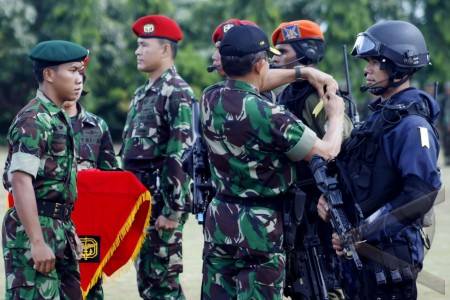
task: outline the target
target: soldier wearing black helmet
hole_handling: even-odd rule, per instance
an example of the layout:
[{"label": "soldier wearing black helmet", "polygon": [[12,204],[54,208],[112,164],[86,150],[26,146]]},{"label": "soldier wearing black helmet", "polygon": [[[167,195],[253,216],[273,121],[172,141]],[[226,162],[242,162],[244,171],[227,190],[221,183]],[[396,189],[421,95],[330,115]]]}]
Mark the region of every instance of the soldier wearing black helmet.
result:
[{"label": "soldier wearing black helmet", "polygon": [[[402,21],[385,21],[375,24],[357,36],[352,55],[368,61],[363,73],[367,82],[361,89],[379,97],[368,106],[374,112],[361,126],[353,131],[337,160],[342,191],[346,200],[351,199],[360,207],[360,237],[363,242],[359,247],[359,252],[363,254],[363,271],[356,270],[351,260],[342,260],[345,293],[349,299],[417,299],[416,279],[422,267],[424,255],[424,243],[420,234],[423,216],[432,206],[437,193],[441,186],[440,171],[437,165],[439,150],[438,139],[434,125],[439,113],[439,107],[436,101],[428,94],[411,86],[410,81],[414,73],[431,62],[424,38],[420,30],[410,23]],[[328,219],[327,204],[322,197],[318,205],[319,215],[324,219]],[[333,234],[333,246],[339,255],[343,255],[340,239]],[[381,251],[377,259],[371,254],[375,246]],[[409,205],[409,209],[404,209],[405,205]],[[390,218],[385,217],[392,213]]]}]

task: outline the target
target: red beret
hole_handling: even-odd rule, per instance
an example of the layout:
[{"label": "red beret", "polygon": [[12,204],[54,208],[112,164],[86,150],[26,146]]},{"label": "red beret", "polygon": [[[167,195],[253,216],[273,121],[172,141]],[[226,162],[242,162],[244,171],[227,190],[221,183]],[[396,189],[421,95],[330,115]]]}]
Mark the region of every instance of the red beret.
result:
[{"label": "red beret", "polygon": [[248,20],[244,20],[236,19],[232,18],[224,22],[217,26],[212,35],[212,40],[214,44],[219,41],[223,39],[225,33],[231,28],[235,26],[246,25],[250,25],[258,27],[256,23],[253,22]]},{"label": "red beret", "polygon": [[297,20],[299,21],[286,22],[279,25],[272,34],[272,41],[273,45],[275,45],[303,39],[317,39],[324,40],[324,37],[319,25],[317,23],[307,20]]},{"label": "red beret", "polygon": [[176,42],[182,40],[183,34],[178,24],[173,20],[165,16],[161,15],[150,15],[142,17],[135,21],[132,27],[133,32],[140,38],[164,38]]}]

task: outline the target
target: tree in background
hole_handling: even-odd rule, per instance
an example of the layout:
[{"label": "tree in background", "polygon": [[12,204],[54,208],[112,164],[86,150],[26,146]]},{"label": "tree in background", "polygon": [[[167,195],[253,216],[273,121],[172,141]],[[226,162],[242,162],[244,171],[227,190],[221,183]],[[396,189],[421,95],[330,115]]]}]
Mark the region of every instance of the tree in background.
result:
[{"label": "tree in background", "polygon": [[[179,22],[185,34],[185,39],[181,42],[176,64],[181,75],[190,83],[198,98],[204,88],[221,79],[216,75],[205,72],[213,50],[210,37],[213,30],[221,22],[232,17],[251,20],[258,23],[269,35],[279,22],[297,19],[311,19],[321,24],[327,43],[326,57],[319,67],[337,78],[341,83],[344,79],[341,44],[347,44],[350,51],[357,33],[364,30],[376,21],[384,19],[401,19],[411,21],[424,32],[431,55],[433,65],[415,79],[421,82],[436,80],[443,82],[450,79],[447,71],[450,66],[450,32],[445,29],[450,27],[450,2],[445,0],[388,0],[380,1],[358,0],[350,1],[320,0],[316,1],[296,0],[195,0],[148,0],[144,1],[122,0],[81,0],[76,2],[65,0],[56,1],[46,0],[0,0],[0,63],[1,67],[0,78],[0,140],[5,137],[8,127],[14,115],[33,95],[37,86],[31,74],[31,63],[27,57],[28,52],[37,42],[50,39],[65,39],[80,43],[91,50],[91,60],[87,73],[87,89],[90,93],[82,100],[87,108],[105,118],[110,126],[114,139],[119,141],[130,100],[137,86],[143,84],[146,78],[136,70],[134,51],[136,47],[136,39],[130,28],[134,20],[146,14],[166,14]],[[366,96],[359,94],[356,88],[362,83],[361,62],[350,59],[351,74],[355,98],[363,100]]]}]

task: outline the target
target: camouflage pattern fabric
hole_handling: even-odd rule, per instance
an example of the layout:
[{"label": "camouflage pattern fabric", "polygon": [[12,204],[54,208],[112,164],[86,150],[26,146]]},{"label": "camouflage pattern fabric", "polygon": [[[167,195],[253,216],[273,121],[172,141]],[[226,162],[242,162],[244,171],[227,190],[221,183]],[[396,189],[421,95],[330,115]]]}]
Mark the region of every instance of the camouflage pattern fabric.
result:
[{"label": "camouflage pattern fabric", "polygon": [[223,87],[211,87],[205,91],[201,104],[201,119],[203,135],[207,143],[213,183],[218,193],[232,196],[247,197],[253,197],[257,196],[266,197],[276,196],[287,191],[289,187],[295,180],[295,169],[291,159],[300,160],[311,150],[317,136],[292,114],[282,107],[263,100],[254,88],[248,84],[240,81],[228,80]]},{"label": "camouflage pattern fabric", "polygon": [[[34,177],[33,185],[37,202],[44,200],[67,203],[73,203],[76,198],[76,169],[73,144],[73,133],[66,116],[61,109],[48,99],[38,90],[36,98],[32,100],[19,112],[9,129],[8,136],[9,150],[5,166],[4,181],[4,187],[11,192],[10,173],[17,171],[24,172]],[[80,279],[78,264],[76,258],[75,230],[71,221],[64,221],[43,216],[38,216],[45,241],[56,255],[56,268],[46,276],[34,270],[31,257],[30,242],[25,230],[18,217],[15,208],[11,208],[5,215],[2,230],[2,244],[5,263],[6,287],[5,299],[81,299]]]},{"label": "camouflage pattern fabric", "polygon": [[[119,168],[115,155],[112,140],[107,123],[103,119],[96,115],[85,110],[84,107],[77,103],[77,116],[71,118],[71,124],[74,132],[75,148],[75,153],[77,161],[77,166],[78,170],[97,168],[103,170],[111,170]],[[102,285],[102,278],[100,277],[96,283],[89,291],[86,297],[87,300],[99,300],[104,299],[104,295]]]},{"label": "camouflage pattern fabric", "polygon": [[56,261],[55,268],[50,273],[45,275],[36,271],[33,267],[34,263],[31,257],[31,247],[30,242],[24,228],[19,219],[15,208],[10,208],[5,215],[2,231],[2,241],[6,278],[6,288],[5,299],[81,299],[80,278],[78,263],[76,259],[75,244],[75,229],[71,221],[66,222],[48,217],[39,216],[39,220],[41,225],[45,242],[50,246],[56,257]]},{"label": "camouflage pattern fabric", "polygon": [[285,260],[285,255],[281,253],[261,253],[250,249],[235,247],[227,245],[205,244],[205,254],[204,263],[207,267],[203,269],[204,275],[202,299],[208,300],[242,299],[283,299],[282,294],[284,276]]},{"label": "camouflage pattern fabric", "polygon": [[104,299],[104,294],[102,286],[102,277],[100,277],[97,281],[95,285],[90,289],[88,294],[87,294],[85,299],[88,300],[100,300]]},{"label": "camouflage pattern fabric", "polygon": [[[190,192],[190,186],[191,180],[183,170],[181,160],[183,154],[192,144],[191,117],[192,119],[191,104],[195,101],[192,90],[182,78],[178,75],[174,66],[167,70],[156,80],[138,88],[131,102],[123,134],[123,142],[121,154],[125,169],[135,172],[154,173],[157,169],[159,173],[161,197],[152,197],[152,215],[147,236],[136,263],[139,291],[142,298],[147,299],[184,299],[183,293],[179,281],[179,275],[182,271],[181,254],[182,229],[186,218],[191,197]],[[154,228],[154,222],[161,215],[179,222],[179,227],[173,231],[165,231],[157,232]],[[153,196],[156,190],[155,182],[151,184],[143,181]]]},{"label": "camouflage pattern fabric", "polygon": [[73,203],[77,197],[76,184],[76,164],[73,151],[74,147],[73,132],[65,113],[45,96],[42,92],[38,90],[36,98],[30,101],[17,115],[9,129],[8,136],[8,153],[3,176],[4,189],[11,190],[11,185],[9,179],[9,172],[20,171],[30,174],[35,178],[33,185],[37,201],[43,198],[47,201]]},{"label": "camouflage pattern fabric", "polygon": [[[295,168],[291,159],[298,160],[305,156],[313,146],[316,138],[314,133],[306,127],[293,115],[282,108],[262,98],[252,86],[244,82],[232,80],[226,80],[225,84],[208,88],[204,93],[201,104],[201,123],[204,137],[207,143],[213,183],[220,194],[238,198],[245,202],[245,198],[270,197],[284,194],[295,180]],[[262,206],[228,203],[215,198],[208,207],[205,224],[205,240],[202,295],[207,299],[282,299],[282,291],[284,278],[285,256],[283,249],[283,234],[281,212]]]},{"label": "camouflage pattern fabric", "polygon": [[182,257],[182,234],[183,228],[189,214],[185,213],[182,217],[176,230],[155,230],[154,225],[156,218],[152,217],[151,224],[147,232],[147,236],[135,262],[135,266],[137,270],[138,288],[140,295],[143,299],[175,299],[180,300],[185,299],[180,283],[179,274],[183,272]]},{"label": "camouflage pattern fabric", "polygon": [[75,151],[77,162],[78,171],[84,169],[97,168],[103,170],[111,170],[119,168],[115,155],[112,140],[107,123],[103,119],[96,115],[85,110],[84,107],[77,103],[78,115],[70,119],[74,133],[75,145]]}]

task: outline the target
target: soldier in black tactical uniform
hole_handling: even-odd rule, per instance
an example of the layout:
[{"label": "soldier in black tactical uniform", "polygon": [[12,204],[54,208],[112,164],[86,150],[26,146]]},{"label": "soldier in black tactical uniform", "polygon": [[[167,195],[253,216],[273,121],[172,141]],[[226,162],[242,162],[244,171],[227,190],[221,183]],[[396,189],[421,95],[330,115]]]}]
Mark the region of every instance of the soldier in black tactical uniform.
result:
[{"label": "soldier in black tactical uniform", "polygon": [[[336,298],[339,294],[339,284],[335,270],[335,255],[330,243],[329,238],[331,228],[317,217],[316,205],[321,193],[316,186],[307,162],[299,161],[296,168],[298,179],[296,185],[307,194],[305,203],[296,205],[304,206],[304,211],[300,209],[289,209],[290,213],[296,211],[303,214],[295,219],[301,220],[301,224],[296,230],[296,236],[295,248],[287,252],[287,262],[285,294],[297,299],[322,299],[328,292]],[[297,67],[315,65],[321,61],[325,53],[325,43],[323,34],[318,24],[309,20],[298,20],[289,22],[281,23],[272,34],[273,45],[280,51],[280,55],[272,57],[273,66],[277,68],[290,69]],[[285,107],[322,138],[326,131],[327,119],[325,112],[321,107],[322,102],[315,88],[307,81],[302,80],[291,83],[282,90],[277,97],[277,102]],[[345,115],[344,120],[344,139],[348,137],[353,127],[350,119]],[[314,248],[317,252],[316,259],[312,253]],[[317,258],[317,265],[314,263]]]},{"label": "soldier in black tactical uniform", "polygon": [[[412,74],[430,63],[429,55],[424,38],[420,30],[410,23],[402,21],[384,21],[371,26],[357,37],[352,54],[367,61],[364,71],[366,85],[361,87],[361,91],[367,91],[380,97],[369,106],[374,112],[361,126],[353,131],[337,160],[339,174],[345,201],[353,201],[360,207],[362,224],[359,230],[360,240],[365,241],[357,246],[359,254],[364,257],[362,270],[358,272],[351,260],[342,260],[344,279],[344,289],[349,299],[417,299],[416,281],[424,260],[424,243],[420,234],[423,216],[431,207],[441,186],[440,173],[437,163],[439,144],[434,124],[439,113],[439,106],[429,94],[410,86]],[[318,211],[323,220],[328,218],[328,208],[325,199],[321,198],[318,205]],[[339,255],[343,255],[340,238],[333,234],[333,246]]]}]

